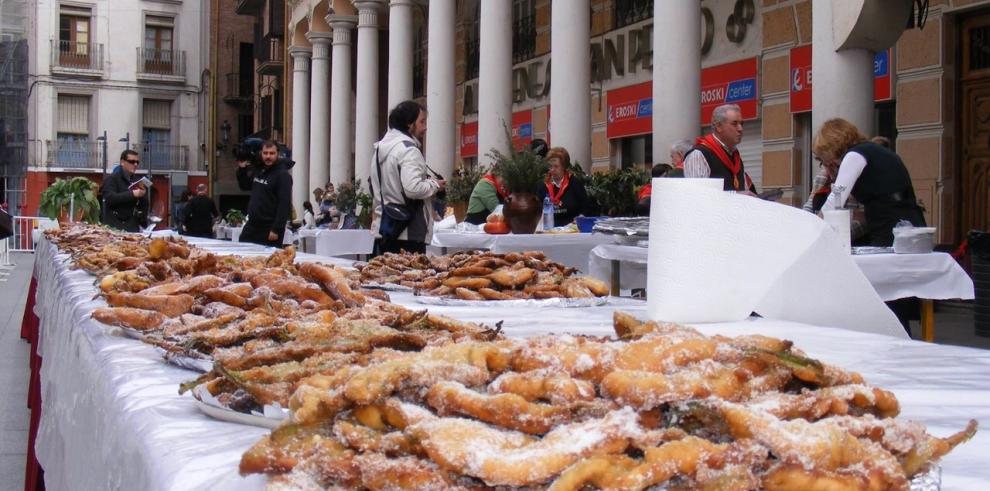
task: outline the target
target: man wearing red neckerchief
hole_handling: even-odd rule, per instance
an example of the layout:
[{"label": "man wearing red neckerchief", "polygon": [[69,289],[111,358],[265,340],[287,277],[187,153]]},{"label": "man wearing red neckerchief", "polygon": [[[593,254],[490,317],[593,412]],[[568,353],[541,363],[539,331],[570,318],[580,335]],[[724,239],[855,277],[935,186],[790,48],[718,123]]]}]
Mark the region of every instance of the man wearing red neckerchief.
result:
[{"label": "man wearing red neckerchief", "polygon": [[697,139],[693,148],[686,156],[684,162],[684,176],[690,178],[720,178],[724,180],[724,190],[737,191],[756,195],[755,187],[745,171],[743,163],[737,148],[743,137],[743,125],[741,111],[738,105],[727,104],[716,107],[712,116],[712,133]]}]

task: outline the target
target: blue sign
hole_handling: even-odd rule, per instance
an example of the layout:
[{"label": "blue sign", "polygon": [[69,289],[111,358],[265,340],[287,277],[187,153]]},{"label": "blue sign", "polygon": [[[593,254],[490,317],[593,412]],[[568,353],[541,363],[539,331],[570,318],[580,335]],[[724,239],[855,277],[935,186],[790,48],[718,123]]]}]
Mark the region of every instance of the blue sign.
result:
[{"label": "blue sign", "polygon": [[637,116],[639,118],[648,117],[652,117],[652,98],[639,100]]},{"label": "blue sign", "polygon": [[875,54],[874,63],[874,77],[880,77],[887,76],[889,72],[889,66],[888,51],[884,50]]},{"label": "blue sign", "polygon": [[519,127],[519,132],[518,137],[522,138],[531,137],[533,133],[532,123],[525,123]]},{"label": "blue sign", "polygon": [[755,99],[757,91],[756,88],[756,78],[751,78],[749,79],[737,80],[729,83],[725,99],[725,103],[736,103]]}]

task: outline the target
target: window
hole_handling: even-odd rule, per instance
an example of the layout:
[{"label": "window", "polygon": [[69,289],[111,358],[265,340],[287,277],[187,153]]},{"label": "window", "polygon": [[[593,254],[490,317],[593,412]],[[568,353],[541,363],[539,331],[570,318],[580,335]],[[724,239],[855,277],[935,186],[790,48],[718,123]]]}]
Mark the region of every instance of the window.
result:
[{"label": "window", "polygon": [[141,158],[147,163],[148,169],[170,169],[173,162],[173,147],[171,143],[171,101],[163,100],[144,99],[143,106],[142,139],[144,143],[144,154]]},{"label": "window", "polygon": [[654,7],[654,0],[614,0],[614,27],[619,28],[633,24],[653,17]]},{"label": "window", "polygon": [[89,139],[89,112],[90,96],[67,95],[59,94],[57,104],[57,134],[54,161],[57,166],[81,168],[90,167],[90,157],[93,147]]},{"label": "window", "polygon": [[85,67],[89,66],[91,49],[90,24],[90,13],[88,9],[64,7],[60,10],[58,47],[60,66],[68,66]]},{"label": "window", "polygon": [[175,56],[173,48],[173,41],[174,19],[167,17],[147,16],[145,20],[145,34],[143,59],[146,72],[168,74],[172,73],[172,66],[175,61]]},{"label": "window", "polygon": [[466,75],[465,80],[470,80],[478,78],[480,65],[480,0],[473,2],[474,11],[470,10],[469,20],[467,24],[466,63]]},{"label": "window", "polygon": [[513,0],[513,63],[518,63],[532,58],[535,52],[536,31],[535,20],[535,0]]},{"label": "window", "polygon": [[423,26],[421,24],[416,31],[413,50],[413,97],[417,98],[425,95],[425,87],[426,83],[425,78],[425,54],[424,39],[425,35]]}]

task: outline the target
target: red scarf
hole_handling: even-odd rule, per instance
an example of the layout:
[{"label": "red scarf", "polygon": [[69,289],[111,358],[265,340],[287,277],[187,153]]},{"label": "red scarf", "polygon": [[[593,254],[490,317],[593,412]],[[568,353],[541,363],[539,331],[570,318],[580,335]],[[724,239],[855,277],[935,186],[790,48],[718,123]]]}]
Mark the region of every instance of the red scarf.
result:
[{"label": "red scarf", "polygon": [[733,187],[737,190],[743,189],[740,184],[739,175],[742,168],[742,161],[738,150],[733,150],[731,158],[726,152],[724,147],[716,138],[712,132],[707,135],[696,139],[696,145],[704,146],[714,152],[717,157],[733,175]]},{"label": "red scarf", "polygon": [[566,171],[564,176],[562,179],[558,192],[554,194],[554,185],[551,178],[549,176],[545,182],[548,194],[551,199],[552,204],[556,206],[561,206],[561,200],[569,184],[570,173]]},{"label": "red scarf", "polygon": [[490,183],[495,189],[497,194],[500,201],[504,201],[508,194],[503,186],[501,186],[492,174],[485,174],[482,179]]}]

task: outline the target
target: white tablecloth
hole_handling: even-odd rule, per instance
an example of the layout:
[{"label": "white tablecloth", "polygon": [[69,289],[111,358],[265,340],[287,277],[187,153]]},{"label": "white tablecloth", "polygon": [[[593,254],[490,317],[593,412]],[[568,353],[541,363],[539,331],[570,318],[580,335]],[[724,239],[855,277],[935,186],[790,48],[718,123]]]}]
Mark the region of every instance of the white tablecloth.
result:
[{"label": "white tablecloth", "polygon": [[498,253],[538,250],[544,252],[548,258],[584,272],[589,270],[589,253],[596,245],[614,242],[613,237],[600,234],[534,234],[516,235],[512,234],[494,235],[484,233],[440,232],[434,234],[431,244],[427,248],[428,254],[439,255],[462,250],[488,250]]},{"label": "white tablecloth", "polygon": [[[92,309],[106,304],[94,299],[93,277],[82,271],[69,271],[66,255],[57,255],[48,241],[39,244],[35,272],[39,282],[36,310],[41,319],[40,354],[44,359],[41,372],[42,416],[36,448],[48,489],[163,489],[262,490],[264,477],[240,477],[236,470],[241,454],[268,430],[215,421],[200,413],[191,397],[177,395],[178,384],[196,377],[195,373],[163,364],[154,347],[126,337],[89,319]],[[943,491],[985,489],[990,476],[985,456],[990,452],[990,381],[990,351],[937,345],[870,334],[761,319],[699,326],[704,333],[731,335],[757,333],[791,339],[811,355],[861,373],[870,382],[894,391],[902,403],[902,417],[921,421],[937,436],[960,430],[968,419],[977,418],[984,430],[950,454],[943,463]],[[611,333],[611,313],[618,308],[645,318],[645,303],[628,299],[610,299],[610,305],[590,308],[570,309],[526,307],[510,309],[430,306],[431,311],[490,324],[504,319],[503,331],[511,337],[563,332],[601,335]],[[258,246],[200,239],[194,242],[213,251],[255,255],[272,251]],[[410,293],[392,294],[393,302],[413,307],[421,307]]]},{"label": "white tablecloth", "polygon": [[[852,255],[853,260],[861,269],[882,300],[889,301],[901,298],[914,297],[929,299],[974,299],[973,282],[951,256],[945,253],[934,252],[927,254],[872,254]],[[589,262],[589,274],[606,282],[611,280],[611,260],[619,261],[620,289],[646,288],[647,248],[606,244],[593,248]]]}]

